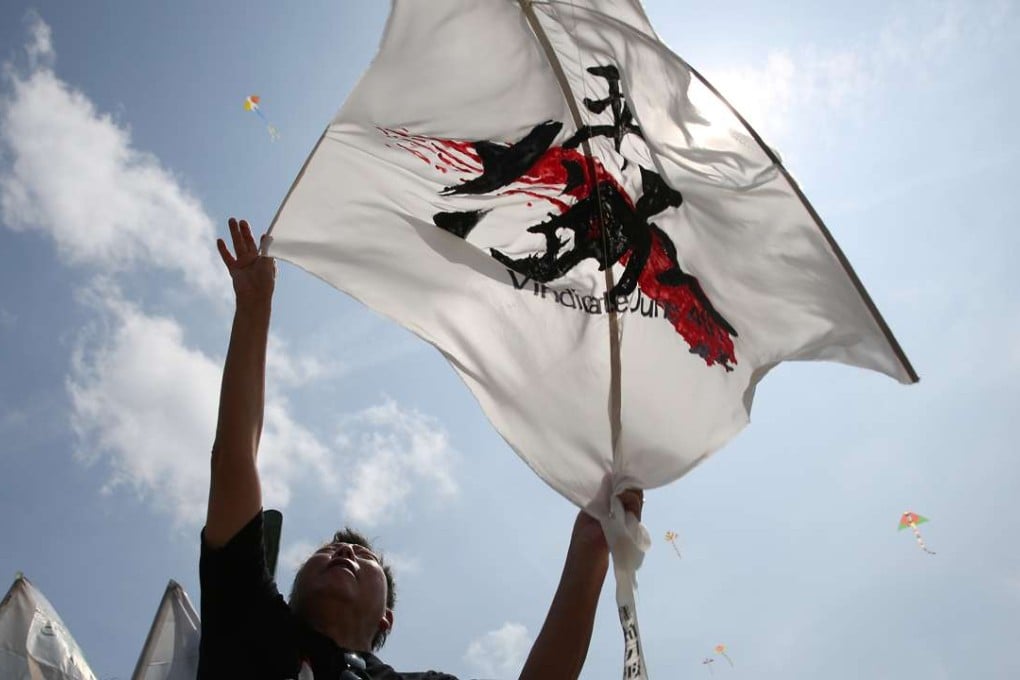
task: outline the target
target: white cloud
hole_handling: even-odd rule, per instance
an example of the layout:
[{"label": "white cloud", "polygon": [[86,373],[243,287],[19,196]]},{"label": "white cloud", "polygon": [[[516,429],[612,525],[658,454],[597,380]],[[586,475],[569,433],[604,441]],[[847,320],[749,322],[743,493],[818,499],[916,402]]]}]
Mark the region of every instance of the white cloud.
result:
[{"label": "white cloud", "polygon": [[302,345],[317,355],[343,356],[345,361],[336,361],[326,367],[328,374],[333,377],[368,371],[401,360],[414,353],[426,352],[431,348],[408,332],[398,328],[390,321],[375,314],[364,314],[361,308],[354,312],[348,312],[319,325],[315,331],[303,337]]},{"label": "white cloud", "polygon": [[72,402],[72,425],[78,441],[77,455],[87,463],[106,458],[112,471],[107,490],[122,484],[133,486],[142,496],[154,496],[159,504],[169,506],[177,517],[191,524],[202,521],[208,480],[208,459],[215,424],[219,376],[217,364],[201,353],[183,346],[183,329],[172,319],[148,316],[118,297],[115,291],[104,290],[108,296],[96,310],[103,316],[100,327],[94,327],[78,341],[68,386]]},{"label": "white cloud", "polygon": [[6,63],[4,92],[0,93],[0,151],[6,163],[0,168],[0,214],[4,223],[14,230],[37,230],[52,236],[62,256],[71,263],[99,266],[105,271],[124,271],[143,264],[177,271],[194,289],[218,296],[229,290],[213,256],[214,225],[200,204],[154,156],[133,147],[129,130],[98,110],[89,98],[60,79],[49,66],[55,61],[49,27],[37,17],[30,18],[28,45],[29,69],[25,74]]},{"label": "white cloud", "polygon": [[422,572],[421,561],[416,557],[400,553],[385,551],[384,558],[387,564],[392,567],[398,579],[403,575],[412,574],[419,574]]},{"label": "white cloud", "polygon": [[[180,276],[191,289],[219,298],[230,293],[225,277],[213,254],[214,227],[201,205],[155,157],[133,147],[129,130],[96,109],[87,96],[61,80],[51,69],[55,59],[50,29],[37,15],[28,15],[27,73],[5,64],[0,111],[0,218],[11,229],[40,231],[52,237],[60,254],[69,262],[100,268],[110,277],[137,268],[163,267]],[[112,471],[105,490],[126,485],[170,512],[183,524],[199,523],[203,518],[208,486],[209,455],[214,432],[222,362],[185,345],[182,324],[171,318],[150,315],[124,297],[119,287],[109,279],[88,289],[81,300],[96,311],[97,321],[79,337],[68,382],[78,457],[87,462],[105,461]],[[330,373],[334,368],[321,360],[290,355],[283,341],[274,337],[259,465],[266,504],[284,508],[289,503],[294,483],[304,473],[327,485],[334,481],[327,450],[313,434],[294,420],[282,390]],[[13,315],[0,314],[1,325],[13,324]]]},{"label": "white cloud", "polygon": [[456,495],[459,490],[451,472],[455,456],[449,444],[446,432],[437,421],[412,410],[404,410],[395,401],[387,400],[381,405],[369,408],[345,419],[337,444],[357,458],[350,475],[351,484],[344,501],[344,511],[353,522],[370,526],[393,520],[405,507],[414,489],[426,488],[440,498],[448,498]]},{"label": "white cloud", "polygon": [[289,388],[302,386],[314,381],[337,377],[347,371],[345,366],[341,361],[327,360],[309,354],[295,355],[290,352],[287,341],[275,334],[271,334],[267,356],[267,377],[270,383]]},{"label": "white cloud", "polygon": [[[200,204],[154,156],[133,147],[129,130],[98,110],[88,97],[60,79],[51,68],[55,61],[51,30],[37,15],[28,15],[27,71],[5,64],[0,103],[0,217],[10,229],[47,233],[67,262],[102,269],[109,278],[90,287],[80,299],[95,311],[97,321],[78,337],[67,387],[72,401],[71,419],[80,461],[106,463],[112,472],[104,490],[127,487],[169,512],[182,524],[201,522],[207,497],[209,457],[214,433],[222,362],[186,345],[182,324],[173,318],[151,314],[123,296],[119,275],[140,268],[163,268],[182,278],[189,287],[217,298],[230,293],[225,276],[214,257],[212,222]],[[425,482],[441,497],[457,492],[449,468],[452,457],[444,430],[430,419],[388,402],[347,419],[360,443],[345,504],[353,521],[371,524],[389,519],[406,504],[414,484]],[[265,504],[286,508],[298,480],[305,475],[333,496],[339,464],[313,432],[292,418],[286,390],[348,370],[342,363],[291,353],[282,339],[273,334],[267,361],[268,387],[259,461]],[[2,312],[0,325],[14,324],[13,316]]]},{"label": "white cloud", "polygon": [[866,98],[882,88],[903,85],[910,86],[935,80],[953,52],[962,45],[984,45],[1004,34],[1002,26],[1011,11],[1007,2],[996,0],[980,3],[949,1],[915,4],[893,16],[879,34],[851,45],[827,47],[808,46],[794,54],[781,50],[770,53],[762,66],[721,68],[711,74],[710,81],[766,140],[781,140],[788,134],[802,131],[805,116],[814,121],[826,121],[836,114],[867,110]]},{"label": "white cloud", "polygon": [[[94,285],[87,297],[100,319],[79,338],[68,383],[72,404],[72,424],[77,440],[77,456],[85,462],[105,461],[112,471],[106,490],[125,485],[172,513],[181,524],[199,524],[204,517],[208,486],[209,455],[214,436],[222,362],[185,345],[183,328],[174,319],[148,315],[122,298],[115,288],[107,283]],[[293,486],[303,474],[327,484],[332,481],[328,452],[312,433],[294,421],[282,396],[271,393],[267,397],[266,415],[259,460],[266,506],[286,507]]]},{"label": "white cloud", "polygon": [[1017,18],[1015,1],[1009,0],[942,0],[934,3],[929,0],[914,0],[895,13],[882,32],[876,46],[880,62],[887,70],[904,72],[909,78],[928,81],[938,76],[941,64],[952,50],[963,44],[987,49],[1000,40],[1015,40],[1009,26]]},{"label": "white cloud", "polygon": [[259,470],[266,507],[286,507],[290,502],[293,486],[299,477],[308,476],[325,488],[333,487],[336,477],[331,465],[331,452],[322,444],[314,433],[298,422],[291,415],[287,399],[270,387],[267,392],[265,419],[259,454]]},{"label": "white cloud", "polygon": [[325,541],[319,543],[303,540],[289,543],[280,551],[278,562],[278,568],[291,572],[295,572],[315,550],[325,543]]},{"label": "white cloud", "polygon": [[17,323],[17,316],[4,308],[0,308],[0,329],[7,330],[13,329]]},{"label": "white cloud", "polygon": [[289,589],[298,570],[308,557],[326,541],[315,543],[305,540],[299,540],[292,542],[287,542],[281,548],[278,558],[276,576],[276,581],[281,591],[285,596],[289,593]]},{"label": "white cloud", "polygon": [[463,659],[477,670],[480,675],[490,677],[517,677],[523,666],[533,642],[524,625],[507,622],[499,629],[488,632],[471,642]]},{"label": "white cloud", "polygon": [[56,57],[52,44],[52,30],[35,11],[29,10],[24,17],[28,26],[29,40],[26,44],[25,48],[30,68],[35,69],[39,67],[52,66]]},{"label": "white cloud", "polygon": [[[207,497],[209,457],[215,431],[222,361],[186,345],[184,329],[175,319],[148,314],[130,302],[109,282],[96,282],[81,298],[96,311],[97,321],[79,335],[68,383],[78,458],[87,463],[104,462],[112,471],[104,491],[126,486],[174,516],[180,524],[195,525],[203,521]],[[265,505],[284,509],[290,504],[296,485],[308,481],[307,494],[324,490],[331,499],[342,468],[349,485],[343,504],[350,522],[369,526],[393,520],[405,509],[416,487],[427,488],[427,495],[449,498],[458,492],[452,473],[454,458],[446,432],[436,421],[391,400],[341,419],[346,434],[338,439],[338,447],[347,454],[346,460],[328,449],[315,433],[295,420],[285,394],[269,379],[264,426],[258,461]],[[281,342],[274,350],[283,374],[308,378],[299,368],[304,361],[290,356]],[[413,497],[426,498],[421,491]]]},{"label": "white cloud", "polygon": [[809,48],[795,55],[785,51],[771,52],[762,67],[743,67],[723,69],[713,75],[712,82],[727,99],[766,140],[779,138],[801,129],[793,116],[809,115],[823,119],[838,111],[852,110],[874,88],[877,76],[872,53],[849,49],[840,51]]},{"label": "white cloud", "polygon": [[770,54],[765,65],[761,68],[747,67],[723,69],[712,75],[711,82],[737,111],[756,129],[767,137],[783,133],[793,102],[793,89],[798,67],[792,58],[783,51]]}]

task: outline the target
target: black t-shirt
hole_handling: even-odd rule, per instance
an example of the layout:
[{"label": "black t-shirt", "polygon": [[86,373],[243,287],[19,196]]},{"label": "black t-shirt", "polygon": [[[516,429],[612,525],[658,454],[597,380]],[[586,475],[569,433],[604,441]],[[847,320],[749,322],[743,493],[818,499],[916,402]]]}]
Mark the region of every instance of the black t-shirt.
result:
[{"label": "black t-shirt", "polygon": [[221,549],[209,548],[202,537],[200,565],[201,605],[201,633],[198,680],[224,680],[236,678],[247,680],[388,680],[456,680],[455,676],[431,671],[420,673],[398,673],[370,653],[345,650],[294,616],[267,570],[263,546],[263,521],[261,511]]}]

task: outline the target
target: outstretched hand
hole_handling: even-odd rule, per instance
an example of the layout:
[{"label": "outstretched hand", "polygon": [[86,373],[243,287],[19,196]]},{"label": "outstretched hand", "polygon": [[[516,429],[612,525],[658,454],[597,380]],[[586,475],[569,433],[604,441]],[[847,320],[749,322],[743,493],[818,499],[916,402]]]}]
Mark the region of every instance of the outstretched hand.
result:
[{"label": "outstretched hand", "polygon": [[[581,509],[575,521],[572,537],[572,542],[576,547],[602,554],[608,554],[608,544],[599,521]],[[640,522],[644,500],[643,490],[635,489],[629,489],[618,495],[625,511],[635,515]]]},{"label": "outstretched hand", "polygon": [[[231,276],[238,305],[270,303],[275,285],[276,266],[274,258],[261,256],[248,223],[244,220],[239,221],[230,217],[228,224],[236,256],[232,254],[223,239],[217,239],[217,247],[221,257]],[[263,235],[260,240],[264,243],[268,235]]]},{"label": "outstretched hand", "polygon": [[[581,509],[575,521],[561,579],[545,622],[533,646],[520,676],[522,680],[553,678],[578,678],[586,657],[591,638],[597,605],[609,564],[609,547],[599,521]],[[625,511],[635,514],[640,520],[643,504],[643,492],[637,489],[629,489],[618,495]]]}]

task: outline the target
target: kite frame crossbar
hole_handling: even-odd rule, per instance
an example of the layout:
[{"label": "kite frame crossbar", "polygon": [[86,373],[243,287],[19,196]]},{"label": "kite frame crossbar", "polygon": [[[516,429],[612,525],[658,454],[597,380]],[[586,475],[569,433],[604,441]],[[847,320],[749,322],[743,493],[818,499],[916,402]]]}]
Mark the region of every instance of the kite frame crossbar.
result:
[{"label": "kite frame crossbar", "polygon": [[[674,56],[713,94],[719,99],[744,127],[786,180],[808,213],[861,298],[881,333],[889,345],[911,383],[919,382],[919,377],[893,333],[841,248],[820,216],[776,153],[767,145],[759,134],[716,88],[697,70],[679,56]],[[566,100],[575,124],[579,130],[583,123],[571,89],[559,60],[533,10],[533,0],[518,0],[528,22],[539,41],[552,68]],[[618,324],[614,310],[610,309],[611,339],[611,353],[616,352],[613,367],[613,377],[614,393],[610,396],[616,406],[613,427],[613,445],[615,462],[617,436],[619,431],[619,386],[618,365],[619,338],[617,334]],[[606,272],[608,290],[612,289],[612,279],[611,268],[607,265]],[[591,150],[586,140],[584,144],[586,156],[592,158]]]},{"label": "kite frame crossbar", "polygon": [[696,69],[677,55],[677,57],[692,74],[722,102],[744,127],[787,181],[809,214],[858,293],[907,375],[911,383],[919,383],[919,377],[869,294],[849,261],[820,216],[776,153],[766,144],[758,133],[748,122],[713,85]]}]

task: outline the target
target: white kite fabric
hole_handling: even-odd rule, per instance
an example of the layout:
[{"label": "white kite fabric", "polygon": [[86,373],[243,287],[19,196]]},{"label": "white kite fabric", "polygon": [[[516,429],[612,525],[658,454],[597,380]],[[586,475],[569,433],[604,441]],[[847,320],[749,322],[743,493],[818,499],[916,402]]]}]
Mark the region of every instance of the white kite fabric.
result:
[{"label": "white kite fabric", "polygon": [[660,42],[636,0],[545,2],[498,0],[395,0],[377,57],[318,142],[277,215],[267,252],[302,267],[416,333],[444,353],[506,441],[550,486],[603,521],[612,550],[628,653],[624,677],[645,677],[631,589],[649,538],[639,524],[612,510],[612,497],[627,488],[651,489],[676,480],[724,444],[747,423],[755,386],[772,367],[785,360],[831,360],[876,370],[908,383],[917,378],[836,246],[776,157],[698,74]]},{"label": "white kite fabric", "polygon": [[199,617],[183,588],[171,579],[161,600],[131,680],[194,680],[197,674],[201,629]]},{"label": "white kite fabric", "polygon": [[0,677],[4,680],[96,680],[76,642],[53,607],[37,588],[24,577],[19,575],[0,604]]}]

